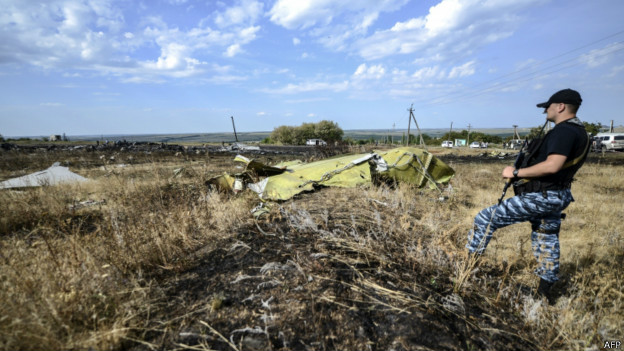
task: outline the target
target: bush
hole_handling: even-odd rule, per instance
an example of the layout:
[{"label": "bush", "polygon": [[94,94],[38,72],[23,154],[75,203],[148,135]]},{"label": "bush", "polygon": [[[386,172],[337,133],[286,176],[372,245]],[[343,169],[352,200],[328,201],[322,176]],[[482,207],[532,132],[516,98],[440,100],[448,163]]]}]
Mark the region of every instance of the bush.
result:
[{"label": "bush", "polygon": [[274,143],[278,143],[296,145],[304,145],[308,139],[322,139],[329,143],[337,141],[341,141],[344,134],[343,130],[339,127],[337,123],[330,121],[324,120],[318,123],[303,123],[300,127],[286,126],[280,126],[274,129],[271,134],[270,138]]}]

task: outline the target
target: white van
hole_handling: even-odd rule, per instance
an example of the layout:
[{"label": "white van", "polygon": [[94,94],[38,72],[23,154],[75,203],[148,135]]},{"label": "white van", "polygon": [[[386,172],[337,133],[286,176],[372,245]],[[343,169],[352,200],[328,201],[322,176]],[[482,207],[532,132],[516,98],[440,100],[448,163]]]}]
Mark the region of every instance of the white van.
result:
[{"label": "white van", "polygon": [[445,140],[447,141],[443,141],[441,145],[442,147],[446,147],[451,148],[453,147],[453,141]]},{"label": "white van", "polygon": [[624,150],[624,133],[598,133],[595,138],[596,142],[600,141],[601,145],[601,149],[606,150]]},{"label": "white van", "polygon": [[320,139],[309,139],[306,141],[306,145],[311,146],[326,146],[327,144],[324,140]]}]

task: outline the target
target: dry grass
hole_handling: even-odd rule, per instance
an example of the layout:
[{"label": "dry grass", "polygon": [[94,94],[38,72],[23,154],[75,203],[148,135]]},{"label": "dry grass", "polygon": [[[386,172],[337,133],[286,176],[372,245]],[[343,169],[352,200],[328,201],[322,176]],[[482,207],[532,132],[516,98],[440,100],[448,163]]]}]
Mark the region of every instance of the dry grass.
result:
[{"label": "dry grass", "polygon": [[[186,256],[214,238],[235,230],[248,216],[246,197],[223,202],[219,194],[209,192],[202,184],[203,176],[210,173],[201,166],[188,168],[186,174],[194,174],[198,177],[173,178],[173,164],[149,164],[130,167],[84,170],[87,175],[101,174],[94,181],[84,184],[0,192],[2,272],[1,307],[0,344],[3,349],[31,349],[46,345],[53,349],[82,348],[113,349],[122,345],[130,330],[142,329],[141,322],[150,311],[154,294],[153,282],[147,278],[156,268],[167,269],[183,265]],[[97,205],[76,209],[72,207],[85,200],[93,200]]]},{"label": "dry grass", "polygon": [[[234,336],[256,332],[236,330],[232,321],[228,340],[224,320],[259,320],[258,308],[263,311],[261,341],[275,346],[272,330],[279,330],[282,338],[313,340],[341,349],[367,349],[372,338],[341,339],[309,335],[306,339],[292,330],[295,316],[322,323],[343,321],[347,329],[354,320],[326,311],[309,314],[311,306],[330,306],[351,313],[383,313],[401,316],[450,316],[465,323],[468,333],[494,338],[506,333],[536,349],[569,349],[600,348],[605,341],[621,339],[624,294],[621,270],[624,248],[622,207],[617,200],[624,187],[620,166],[585,165],[572,189],[577,200],[568,208],[561,235],[562,293],[554,306],[533,298],[530,291],[536,284],[530,247],[530,226],[521,224],[498,231],[483,258],[454,292],[465,261],[464,243],[474,215],[485,206],[495,203],[503,186],[498,177],[503,164],[451,164],[457,171],[448,200],[440,203],[437,194],[402,185],[397,188],[325,189],[273,207],[268,218],[255,223],[249,212],[259,201],[249,192],[236,197],[212,192],[203,185],[206,178],[234,169],[229,159],[164,159],[118,167],[108,158],[72,161],[80,173],[94,180],[86,184],[0,192],[0,285],[0,349],[121,349],[138,344],[142,348],[163,347],[162,337],[178,324],[201,329],[195,346],[179,343],[178,347],[209,349],[219,342],[222,348],[249,349],[252,339]],[[190,301],[171,301],[165,283],[194,267],[209,254],[220,250],[241,258],[266,251],[288,252],[288,259],[251,268],[258,276],[231,275],[227,281],[263,277],[273,296],[281,294],[277,305],[265,297],[261,306],[238,309],[237,316],[222,307],[223,292],[207,290],[194,306]],[[386,346],[409,349],[415,335],[394,335]],[[286,243],[284,247],[252,248],[251,237]],[[483,348],[475,338],[465,334],[465,342],[457,348]],[[26,164],[48,164],[49,158],[36,161],[20,158]],[[84,200],[93,200],[94,206],[76,207]],[[300,349],[284,341],[281,349]],[[21,171],[5,169],[3,178]],[[173,171],[183,166],[185,170],[176,178]],[[305,248],[297,241],[306,238]]]}]

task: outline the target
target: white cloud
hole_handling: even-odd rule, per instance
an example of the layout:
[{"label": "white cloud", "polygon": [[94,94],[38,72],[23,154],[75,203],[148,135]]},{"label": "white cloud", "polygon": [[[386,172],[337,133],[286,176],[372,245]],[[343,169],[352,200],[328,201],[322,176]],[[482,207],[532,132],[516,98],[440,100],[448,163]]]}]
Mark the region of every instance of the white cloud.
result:
[{"label": "white cloud", "polygon": [[302,0],[296,1],[278,0],[274,5],[269,12],[271,21],[288,29],[294,29],[298,27],[305,28],[315,24],[322,18],[331,21],[331,10],[323,7],[327,6],[328,0]]},{"label": "white cloud", "polygon": [[41,103],[40,106],[51,107],[60,107],[65,105],[65,104],[57,102],[44,102],[46,103]]},{"label": "white cloud", "polygon": [[469,53],[481,46],[510,36],[521,19],[517,14],[542,0],[443,0],[431,8],[426,16],[413,18],[395,24],[388,29],[381,29],[367,36],[369,30],[382,13],[396,11],[406,4],[407,0],[372,0],[346,1],[320,0],[277,0],[268,13],[272,22],[288,29],[309,30],[309,34],[327,47],[337,51],[347,50],[356,52],[365,59],[376,59],[398,54],[422,53],[424,57],[435,55],[437,51],[443,52],[445,56],[455,56],[462,53]]},{"label": "white cloud", "polygon": [[618,65],[620,66],[616,66],[612,67],[610,72],[608,76],[610,77],[614,77],[618,75],[619,73],[624,71],[624,65]]},{"label": "white cloud", "polygon": [[241,29],[238,34],[242,44],[246,44],[256,39],[256,33],[260,30],[260,26],[252,26]]},{"label": "white cloud", "polygon": [[[206,58],[214,60],[220,52],[230,57],[243,52],[243,46],[257,39],[260,27],[252,24],[262,15],[262,4],[253,0],[242,0],[230,8],[225,8],[219,13],[223,29],[216,30],[206,26],[204,22],[183,29],[165,22],[162,17],[150,16],[144,17],[131,24],[126,23],[122,9],[116,0],[83,1],[73,0],[52,0],[45,2],[17,1],[4,12],[0,11],[0,63],[15,62],[28,64],[47,69],[90,71],[106,75],[113,75],[126,82],[163,82],[162,77],[177,78],[198,75],[208,72]],[[175,1],[170,4],[183,4],[183,1]]]},{"label": "white cloud", "polygon": [[239,82],[244,81],[248,79],[248,76],[244,76],[228,74],[219,74],[214,76],[207,79],[203,79],[203,81],[209,84],[226,84],[234,82]]},{"label": "white cloud", "polygon": [[189,48],[183,45],[176,43],[169,43],[161,48],[161,55],[156,62],[146,62],[145,67],[156,70],[173,70],[182,68],[186,63],[185,58],[189,49]]},{"label": "white cloud", "polygon": [[255,23],[258,18],[262,15],[264,3],[253,0],[243,0],[238,2],[238,4],[229,8],[222,12],[217,14],[215,20],[215,24],[221,28],[236,25],[246,25]]},{"label": "white cloud", "polygon": [[403,22],[398,22],[387,30],[380,30],[365,38],[360,39],[353,45],[353,49],[365,59],[377,59],[392,55],[418,53],[424,57],[437,54],[444,58],[451,57],[464,56],[471,53],[478,48],[511,35],[521,19],[517,13],[541,0],[492,0],[485,2],[478,0],[443,0],[438,4],[430,8],[429,13],[423,17],[413,18]]},{"label": "white cloud", "polygon": [[329,101],[330,99],[326,97],[313,97],[313,98],[293,99],[288,99],[282,100],[286,103],[292,104],[309,103],[315,103],[323,101]]},{"label": "white cloud", "polygon": [[123,16],[111,7],[110,1],[102,1],[95,4],[87,4],[80,2],[69,2],[52,1],[45,3],[20,1],[2,9],[0,15],[0,62],[25,62],[46,68],[53,67],[68,60],[92,59],[102,54],[107,54],[114,43],[109,37],[103,39],[102,31],[115,34],[123,22]]},{"label": "white cloud", "polygon": [[348,1],[320,0],[277,0],[269,11],[270,19],[273,23],[289,29],[311,29],[310,34],[326,46],[340,51],[346,47],[346,42],[352,38],[363,35],[377,20],[380,13],[395,11],[405,4],[408,0],[370,0]]},{"label": "white cloud", "polygon": [[581,56],[580,59],[581,62],[591,68],[594,68],[605,64],[609,62],[613,57],[615,53],[624,50],[624,44],[620,43],[613,43],[608,45],[603,48],[593,50],[588,53]]},{"label": "white cloud", "polygon": [[432,67],[425,67],[418,70],[414,73],[412,74],[412,78],[414,78],[418,81],[423,80],[428,80],[436,77],[440,77],[444,75],[444,72],[440,72],[442,71],[439,66],[434,66]]},{"label": "white cloud", "polygon": [[448,78],[452,78],[450,79],[461,77],[469,76],[474,74],[475,72],[475,63],[474,61],[470,61],[460,66],[453,67],[450,72]]},{"label": "white cloud", "polygon": [[368,67],[364,62],[363,64],[359,65],[353,75],[354,79],[381,79],[385,74],[385,68],[381,64]]},{"label": "white cloud", "polygon": [[467,11],[465,11],[468,6],[479,6],[478,2],[472,4],[468,1],[452,0],[446,0],[430,8],[429,14],[424,21],[424,27],[430,36],[435,36],[439,34],[450,30],[460,25],[462,16]]},{"label": "white cloud", "polygon": [[318,82],[306,82],[299,84],[293,84],[291,83],[281,88],[273,89],[263,89],[262,91],[267,93],[278,94],[293,94],[310,92],[319,91],[325,91],[338,92],[345,91],[349,85],[349,81],[344,81],[336,83]]},{"label": "white cloud", "polygon": [[299,40],[301,39],[299,39],[295,37],[294,39],[293,37],[293,45],[295,45],[295,46],[299,45],[301,41]]},{"label": "white cloud", "polygon": [[259,116],[265,116],[266,114],[266,112],[262,111],[261,111],[256,114]]},{"label": "white cloud", "polygon": [[240,44],[234,44],[229,46],[224,54],[224,56],[229,57],[233,57],[242,51]]},{"label": "white cloud", "polygon": [[367,27],[371,25],[376,19],[380,12],[396,10],[405,4],[407,0],[370,0],[348,1],[320,0],[278,0],[274,5],[269,12],[271,21],[288,29],[302,28],[307,28],[317,24],[322,25],[326,25],[332,22],[334,18],[341,16],[346,13],[355,14],[358,25]]}]

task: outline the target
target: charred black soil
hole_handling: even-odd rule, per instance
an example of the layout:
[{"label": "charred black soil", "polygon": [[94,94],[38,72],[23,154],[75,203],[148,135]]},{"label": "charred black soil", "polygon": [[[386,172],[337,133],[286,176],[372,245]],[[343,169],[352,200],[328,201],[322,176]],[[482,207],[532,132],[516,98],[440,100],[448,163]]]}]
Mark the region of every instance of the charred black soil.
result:
[{"label": "charred black soil", "polygon": [[[196,253],[196,259],[190,267],[176,272],[165,272],[154,278],[162,286],[163,300],[168,302],[153,317],[150,335],[140,336],[161,350],[205,344],[212,349],[267,350],[462,350],[470,349],[491,350],[524,350],[539,349],[534,342],[513,326],[522,324],[504,305],[492,306],[480,296],[460,297],[452,293],[452,283],[441,277],[445,272],[433,271],[410,262],[376,262],[355,251],[350,251],[336,244],[332,233],[326,238],[311,233],[278,231],[280,224],[272,223],[273,233],[253,229],[237,235],[236,239],[217,243],[212,248]],[[133,349],[149,349],[143,345],[136,345]],[[155,327],[160,327],[162,334],[154,333]]]}]

